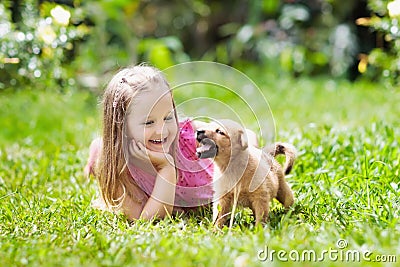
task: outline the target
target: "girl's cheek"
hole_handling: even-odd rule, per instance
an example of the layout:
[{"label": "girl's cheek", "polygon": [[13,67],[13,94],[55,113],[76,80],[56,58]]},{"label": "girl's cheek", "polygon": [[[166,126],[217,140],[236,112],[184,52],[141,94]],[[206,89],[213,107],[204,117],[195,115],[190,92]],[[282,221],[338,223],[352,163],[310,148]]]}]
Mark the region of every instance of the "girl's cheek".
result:
[{"label": "girl's cheek", "polygon": [[140,127],[139,129],[138,127],[138,132],[137,136],[141,138],[142,142],[143,141],[151,139],[152,135],[153,135],[153,131],[152,128],[150,128]]},{"label": "girl's cheek", "polygon": [[144,143],[143,142],[145,139],[146,132],[144,127],[140,124],[139,123],[135,123],[135,121],[130,121],[127,126],[125,130],[128,131],[126,135],[137,141]]}]

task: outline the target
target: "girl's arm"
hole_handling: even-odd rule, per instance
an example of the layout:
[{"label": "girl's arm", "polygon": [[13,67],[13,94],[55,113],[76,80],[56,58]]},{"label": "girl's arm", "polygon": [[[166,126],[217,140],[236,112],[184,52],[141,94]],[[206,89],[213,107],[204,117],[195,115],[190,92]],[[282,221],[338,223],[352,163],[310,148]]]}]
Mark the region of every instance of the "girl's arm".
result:
[{"label": "girl's arm", "polygon": [[145,148],[143,144],[132,141],[132,145],[130,147],[130,153],[138,158],[149,159],[157,171],[157,174],[154,187],[151,195],[144,206],[141,212],[140,218],[149,219],[156,217],[162,218],[169,214],[171,214],[174,206],[176,182],[177,182],[177,175],[172,156],[166,153],[163,153],[151,151]]},{"label": "girl's arm", "polygon": [[[168,174],[168,170],[167,169],[160,171],[160,175],[157,175],[155,185],[151,196],[147,199],[146,203],[138,202],[133,196],[132,198],[130,193],[127,193],[124,199],[122,206],[122,211],[129,221],[132,221],[141,218],[147,219],[149,220],[153,218],[164,218],[167,214],[171,214],[173,209],[173,205],[169,205],[165,203],[173,203],[175,194],[175,186],[173,183],[175,179],[174,173]],[[173,178],[171,183],[166,183],[166,179],[163,177],[169,177]],[[131,191],[133,188],[126,188],[127,191]],[[142,189],[136,188],[137,191]]]},{"label": "girl's arm", "polygon": [[176,173],[175,168],[171,167],[167,167],[160,170],[156,178],[155,184],[151,195],[144,207],[141,213],[140,217],[146,219],[151,219],[155,217],[164,218],[167,214],[171,214],[174,206],[175,195],[176,181]]}]

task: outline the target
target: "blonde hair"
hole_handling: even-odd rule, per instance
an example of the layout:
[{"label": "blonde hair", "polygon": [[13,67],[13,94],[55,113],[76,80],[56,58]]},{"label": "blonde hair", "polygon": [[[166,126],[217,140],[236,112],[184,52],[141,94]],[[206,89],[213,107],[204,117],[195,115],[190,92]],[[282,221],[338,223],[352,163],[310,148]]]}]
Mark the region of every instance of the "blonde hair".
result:
[{"label": "blonde hair", "polygon": [[122,69],[113,77],[107,86],[103,96],[102,104],[103,108],[103,125],[102,142],[103,142],[98,171],[96,175],[99,185],[102,197],[107,207],[116,210],[120,208],[125,198],[126,194],[132,194],[127,189],[132,188],[132,183],[135,184],[129,173],[129,171],[126,167],[126,163],[123,150],[123,141],[124,119],[129,106],[133,99],[138,93],[150,90],[152,89],[150,85],[157,84],[162,84],[170,88],[165,78],[159,70],[149,66],[139,65]]}]

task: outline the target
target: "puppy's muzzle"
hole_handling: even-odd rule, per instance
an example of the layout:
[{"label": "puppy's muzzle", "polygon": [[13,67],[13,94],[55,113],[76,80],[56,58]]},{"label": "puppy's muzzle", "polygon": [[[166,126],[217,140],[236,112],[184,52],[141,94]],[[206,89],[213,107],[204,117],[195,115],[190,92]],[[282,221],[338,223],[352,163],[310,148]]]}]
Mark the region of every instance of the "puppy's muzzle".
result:
[{"label": "puppy's muzzle", "polygon": [[216,156],[218,151],[218,148],[216,144],[212,139],[208,138],[204,130],[200,130],[196,131],[196,139],[199,143],[199,147],[196,149],[196,153],[197,157],[201,159],[206,158],[212,158]]}]

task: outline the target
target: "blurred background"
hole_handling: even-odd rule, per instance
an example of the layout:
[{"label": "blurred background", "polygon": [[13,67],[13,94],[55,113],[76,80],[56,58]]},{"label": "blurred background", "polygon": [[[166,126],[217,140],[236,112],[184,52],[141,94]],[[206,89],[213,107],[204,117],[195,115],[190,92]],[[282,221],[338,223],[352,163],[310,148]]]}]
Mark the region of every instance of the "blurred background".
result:
[{"label": "blurred background", "polygon": [[241,0],[206,1],[202,0],[173,1],[169,0],[146,1],[124,0],[63,0],[55,1],[33,0],[1,0],[0,8],[0,90],[19,90],[25,88],[46,89],[64,91],[73,88],[81,88],[97,91],[103,88],[105,82],[118,68],[128,65],[146,62],[163,69],[178,63],[199,60],[215,61],[229,65],[243,71],[256,68],[265,73],[274,73],[277,77],[324,76],[352,81],[363,80],[378,82],[383,87],[391,88],[399,85],[400,52],[400,0]]}]

